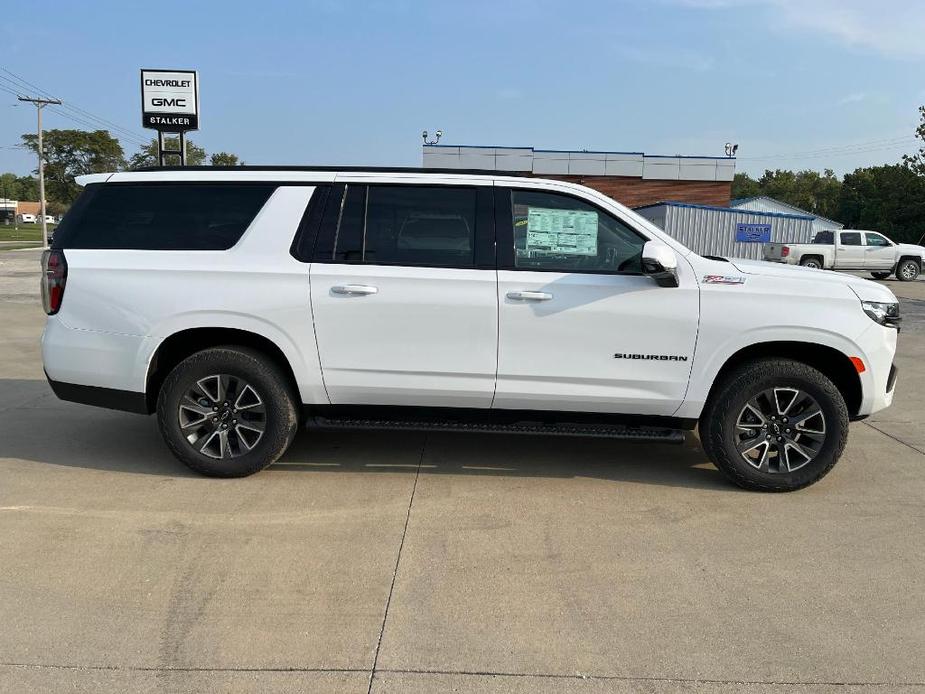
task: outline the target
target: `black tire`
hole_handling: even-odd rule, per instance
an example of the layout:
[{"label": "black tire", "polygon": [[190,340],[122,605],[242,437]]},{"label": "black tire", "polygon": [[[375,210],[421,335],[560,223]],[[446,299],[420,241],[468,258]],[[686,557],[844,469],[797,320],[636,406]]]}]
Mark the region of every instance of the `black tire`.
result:
[{"label": "black tire", "polygon": [[900,261],[897,265],[895,274],[899,281],[913,281],[917,278],[921,271],[919,263],[914,259],[907,258]]},{"label": "black tire", "polygon": [[[704,451],[714,464],[734,483],[746,489],[769,492],[793,491],[811,485],[826,475],[839,459],[847,442],[848,428],[848,412],[842,395],[831,381],[817,370],[803,363],[786,359],[763,359],[738,366],[719,384],[706,406],[700,421],[700,432]],[[737,421],[747,402],[758,394],[773,388],[794,389],[801,391],[815,400],[824,417],[824,437],[815,456],[807,463],[790,471],[760,470],[745,460],[737,448]]]},{"label": "black tire", "polygon": [[888,271],[883,272],[871,272],[872,277],[878,280],[886,279],[892,273]]},{"label": "black tire", "polygon": [[[271,359],[259,351],[239,346],[221,346],[200,351],[185,359],[172,370],[162,385],[157,402],[157,419],[162,436],[173,454],[191,469],[206,476],[227,478],[248,476],[263,469],[280,458],[292,443],[298,428],[297,399],[286,377]],[[214,387],[217,379],[225,378],[225,393]],[[186,436],[195,436],[197,445],[209,437],[201,447],[192,443]],[[193,423],[182,427],[181,418]],[[214,411],[215,417],[208,416],[210,410]],[[253,432],[262,430],[259,436]]]},{"label": "black tire", "polygon": [[819,257],[815,256],[805,257],[800,259],[800,265],[804,267],[823,269],[823,262]]}]

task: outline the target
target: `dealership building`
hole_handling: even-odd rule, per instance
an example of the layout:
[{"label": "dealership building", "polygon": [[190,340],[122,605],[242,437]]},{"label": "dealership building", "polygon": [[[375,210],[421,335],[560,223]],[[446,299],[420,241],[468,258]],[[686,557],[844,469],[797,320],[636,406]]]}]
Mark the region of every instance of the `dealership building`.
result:
[{"label": "dealership building", "polygon": [[636,207],[669,200],[716,206],[728,206],[731,199],[731,186],[735,170],[735,159],[725,157],[677,156],[652,155],[638,152],[543,150],[530,147],[507,147],[424,145],[422,157],[425,168],[480,170],[522,174],[575,182],[597,190],[629,207]]}]

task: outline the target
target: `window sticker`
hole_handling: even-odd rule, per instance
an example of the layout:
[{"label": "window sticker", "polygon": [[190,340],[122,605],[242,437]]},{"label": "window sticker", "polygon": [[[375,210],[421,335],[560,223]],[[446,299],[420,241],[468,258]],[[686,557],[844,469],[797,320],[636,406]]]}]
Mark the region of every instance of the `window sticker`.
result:
[{"label": "window sticker", "polygon": [[548,208],[528,207],[526,245],[526,253],[532,257],[547,255],[567,255],[596,256],[598,252],[597,246],[598,228],[598,212]]}]

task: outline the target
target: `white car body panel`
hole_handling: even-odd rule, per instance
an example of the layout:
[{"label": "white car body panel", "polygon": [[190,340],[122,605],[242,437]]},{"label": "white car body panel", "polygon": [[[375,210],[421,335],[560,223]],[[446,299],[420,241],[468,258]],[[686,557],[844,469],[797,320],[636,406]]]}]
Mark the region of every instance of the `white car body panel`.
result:
[{"label": "white car body panel", "polygon": [[[252,332],[271,340],[287,356],[304,402],[325,402],[309,304],[309,267],[288,255],[292,239],[314,187],[294,186],[277,189],[236,246],[227,251],[201,251],[67,250],[69,274],[65,300],[58,315],[49,317],[44,355],[47,372],[51,378],[81,385],[101,385],[100,378],[108,379],[108,387],[144,392],[150,360],[162,340],[182,330],[206,327],[233,328]],[[68,342],[60,337],[62,328],[70,331],[70,341],[83,346],[76,352],[57,353],[53,346]],[[126,336],[135,351],[133,359],[113,362],[112,353],[127,351]]]},{"label": "white car body panel", "polygon": [[[655,226],[604,195],[575,184],[531,178],[403,172],[259,171],[189,171],[101,173],[89,181],[99,183],[174,181],[274,181],[280,184],[236,245],[227,251],[66,250],[68,278],[62,309],[48,320],[43,340],[44,365],[51,380],[144,393],[153,356],[166,338],[186,329],[218,327],[250,331],[275,343],[291,366],[303,404],[350,404],[583,411],[698,418],[722,365],[739,351],[759,343],[787,341],[824,345],[863,361],[861,416],[891,404],[886,384],[896,347],[896,330],[878,325],[861,311],[860,300],[896,302],[890,290],[867,280],[772,263],[745,261],[722,262],[697,256]],[[312,263],[297,261],[289,250],[316,183],[336,181],[521,187],[568,193],[601,207],[649,239],[663,242],[678,254],[679,287],[661,287],[649,276]],[[509,292],[550,293],[549,300],[509,300]],[[342,295],[331,289],[348,285],[375,288],[375,293]],[[681,356],[686,359],[616,359],[616,354]]]},{"label": "white car body panel", "polygon": [[[678,409],[686,393],[697,337],[699,306],[699,292],[691,265],[682,259],[679,265],[680,286],[667,291],[648,277],[636,275],[587,274],[504,270],[499,272],[500,338],[498,354],[498,375],[494,407],[509,409],[549,409],[671,416]],[[508,297],[522,291],[543,293],[543,300],[522,300]],[[643,359],[638,356],[664,356],[664,360]],[[636,356],[615,358],[615,354]]]},{"label": "white car body panel", "polygon": [[[859,308],[859,293],[865,300],[890,302],[896,300],[891,291],[881,285],[859,278],[799,267],[792,267],[759,261],[735,259],[728,263],[699,258],[692,262],[705,274],[741,274],[746,281],[739,285],[705,284],[701,286],[701,331],[686,401],[675,415],[682,417],[697,417],[702,409],[717,374],[729,358],[742,349],[765,342],[805,342],[830,347],[850,357],[860,357],[868,367],[860,376],[864,397],[858,414],[868,414],[889,405],[893,393],[886,394],[886,382],[896,345],[896,330],[876,325]],[[787,295],[799,297],[799,310],[793,310],[794,304],[784,301]],[[782,285],[788,288],[782,296]]]},{"label": "white car body panel", "polygon": [[[498,335],[497,271],[491,270],[331,264],[313,263],[311,273],[312,305],[325,384],[331,404],[358,404],[489,408],[494,392]],[[376,290],[371,294],[336,294],[332,287],[357,286]]]}]

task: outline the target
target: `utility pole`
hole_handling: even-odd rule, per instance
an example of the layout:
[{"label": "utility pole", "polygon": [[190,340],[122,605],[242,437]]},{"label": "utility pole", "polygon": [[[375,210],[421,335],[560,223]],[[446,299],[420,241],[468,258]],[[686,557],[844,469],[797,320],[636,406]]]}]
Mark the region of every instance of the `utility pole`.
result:
[{"label": "utility pole", "polygon": [[46,218],[46,204],[44,186],[44,157],[43,142],[42,119],[42,109],[48,105],[59,105],[63,102],[57,99],[32,98],[19,96],[19,101],[28,102],[32,103],[37,107],[38,133],[38,161],[40,204],[40,211],[42,223],[43,243],[43,247],[48,247],[48,238]]}]

